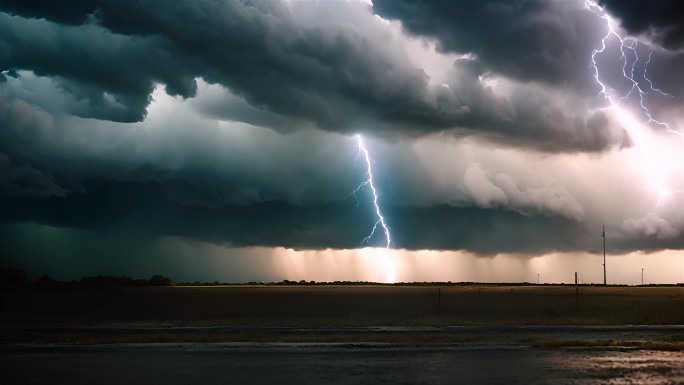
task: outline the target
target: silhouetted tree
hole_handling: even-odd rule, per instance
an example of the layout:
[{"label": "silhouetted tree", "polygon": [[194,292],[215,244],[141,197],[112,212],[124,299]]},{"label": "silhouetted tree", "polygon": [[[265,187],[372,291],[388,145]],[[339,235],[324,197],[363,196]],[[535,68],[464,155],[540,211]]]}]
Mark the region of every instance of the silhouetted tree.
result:
[{"label": "silhouetted tree", "polygon": [[43,276],[36,280],[36,282],[39,286],[48,288],[55,287],[60,285],[60,282],[51,277],[47,275],[43,275]]},{"label": "silhouetted tree", "polygon": [[149,281],[150,285],[155,286],[174,286],[174,282],[168,277],[160,275],[153,275],[150,279]]}]

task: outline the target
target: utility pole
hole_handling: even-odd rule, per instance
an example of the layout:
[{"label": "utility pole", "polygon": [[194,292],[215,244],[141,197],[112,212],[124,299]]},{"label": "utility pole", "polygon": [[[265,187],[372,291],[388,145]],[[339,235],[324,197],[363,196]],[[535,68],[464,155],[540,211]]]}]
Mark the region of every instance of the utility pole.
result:
[{"label": "utility pole", "polygon": [[606,251],[605,240],[606,236],[605,233],[605,226],[603,226],[602,233],[601,235],[603,239],[603,260],[604,280],[604,285],[607,285],[606,272]]},{"label": "utility pole", "polygon": [[643,287],[644,283],[644,268],[641,268],[641,284]]},{"label": "utility pole", "polygon": [[579,276],[578,272],[575,272],[575,279],[576,297],[576,308],[579,313],[579,286],[578,288],[579,280]]},{"label": "utility pole", "polygon": [[537,272],[538,280],[538,286],[540,283],[540,279],[539,278],[540,274],[538,273]]}]

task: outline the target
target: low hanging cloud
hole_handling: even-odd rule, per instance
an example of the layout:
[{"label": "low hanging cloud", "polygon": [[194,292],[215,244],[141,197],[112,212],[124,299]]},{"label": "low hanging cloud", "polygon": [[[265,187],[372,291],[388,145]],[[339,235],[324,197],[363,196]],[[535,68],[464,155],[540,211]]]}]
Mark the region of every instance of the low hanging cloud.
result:
[{"label": "low hanging cloud", "polygon": [[[683,249],[680,194],[659,205],[649,182],[656,164],[661,173],[676,173],[678,149],[653,129],[624,128],[617,113],[603,107],[590,66],[591,54],[606,33],[603,21],[585,9],[582,1],[433,2],[375,1],[373,6],[353,2],[143,1],[83,0],[60,4],[35,0],[0,2],[0,230],[12,235],[14,227],[31,223],[97,239],[100,232],[137,246],[169,237],[224,246],[288,247],[298,249],[340,249],[379,245],[376,238],[362,244],[376,220],[368,192],[350,193],[366,178],[352,134],[363,133],[369,145],[382,207],[393,235],[393,247],[409,249],[466,250],[476,255],[594,252],[600,250],[600,226],[607,223],[615,251]],[[671,72],[681,55],[674,53],[651,61],[652,81],[684,90],[681,71]],[[654,111],[676,117],[677,101],[652,94],[645,100],[658,104]],[[440,59],[428,67],[415,56],[427,53]],[[25,239],[1,247],[12,253],[27,243]],[[677,178],[666,188],[678,190]]]},{"label": "low hanging cloud", "polygon": [[[298,206],[283,202],[267,202],[245,206],[229,205],[218,208],[181,204],[168,198],[160,187],[151,183],[119,183],[92,181],[85,186],[86,194],[73,194],[65,198],[45,198],[38,201],[25,197],[5,198],[1,205],[4,221],[42,223],[50,226],[116,233],[125,238],[154,238],[164,236],[178,236],[234,246],[263,246],[313,249],[336,248],[357,248],[375,222],[369,202],[359,203],[353,200],[318,205]],[[539,254],[553,250],[572,250],[582,247],[581,224],[566,219],[526,216],[505,210],[485,210],[466,207],[437,206],[422,208],[391,207],[385,212],[391,224],[396,248],[411,249],[466,249],[489,255],[505,250],[509,252]],[[553,235],[535,242],[535,234],[553,228]]]},{"label": "low hanging cloud", "polygon": [[[68,7],[48,6],[39,1],[6,1],[2,4],[0,40],[8,49],[0,53],[0,67],[8,78],[23,69],[51,79],[68,100],[65,111],[76,116],[126,122],[144,120],[154,85],[161,82],[169,94],[191,99],[197,95],[197,79],[225,87],[225,93],[210,101],[198,102],[212,116],[288,131],[307,125],[350,135],[360,130],[391,138],[418,136],[446,130],[456,135],[473,135],[516,146],[551,152],[598,151],[629,146],[628,134],[597,112],[567,109],[567,103],[577,105],[581,98],[568,96],[564,99],[518,83],[509,93],[501,93],[482,82],[493,62],[505,63],[478,51],[476,59],[456,61],[447,87],[431,84],[424,70],[413,65],[400,38],[362,4],[337,2],[312,6],[303,3],[194,1],[190,2],[120,1],[82,1]],[[559,67],[565,61],[555,58],[553,66],[540,59],[515,64],[529,74],[516,74],[517,69],[499,72],[514,79],[567,85],[569,79],[592,79],[569,70],[583,67],[567,62],[567,71]],[[522,51],[558,47],[558,42],[541,41]],[[552,14],[555,9],[542,9],[543,14],[533,13],[533,19]],[[590,53],[578,50],[566,54],[573,58]],[[594,29],[576,25],[577,30],[589,35]],[[550,22],[534,27],[533,32],[546,27]],[[546,79],[544,74],[559,73]],[[555,31],[562,38],[564,31]]]},{"label": "low hanging cloud", "polygon": [[435,39],[439,51],[475,55],[487,70],[525,82],[538,82],[562,88],[588,92],[595,88],[587,62],[595,46],[600,43],[601,33],[605,26],[602,20],[587,12],[582,1],[559,1],[521,0],[489,2],[473,0],[446,1],[375,0],[373,4],[373,11],[384,18],[399,20],[408,33]]},{"label": "low hanging cloud", "polygon": [[53,176],[45,174],[30,165],[17,165],[11,163],[9,157],[5,154],[0,153],[0,195],[7,196],[19,196],[44,197],[55,196],[64,197],[69,192],[62,187],[56,184]]},{"label": "low hanging cloud", "polygon": [[[8,172],[9,186],[20,186],[24,189],[5,190],[2,220],[6,222],[33,222],[58,227],[121,233],[123,238],[175,236],[237,246],[271,246],[299,248],[357,248],[375,223],[368,196],[349,194],[363,179],[364,168],[359,165],[353,139],[314,130],[283,134],[266,129],[235,123],[230,124],[203,119],[196,106],[157,90],[147,121],[134,125],[69,117],[57,117],[19,100],[3,103],[0,115],[6,118],[0,147],[11,169],[29,169],[50,183],[31,183],[18,172]],[[585,250],[591,247],[590,235],[602,213],[589,208],[600,198],[585,192],[587,180],[615,178],[599,172],[619,165],[605,164],[591,171],[595,164],[585,159],[582,176],[563,176],[570,165],[579,163],[575,155],[567,154],[561,158],[484,146],[477,141],[463,142],[448,136],[423,139],[415,143],[404,141],[392,143],[371,139],[372,156],[378,161],[382,203],[394,236],[394,247],[410,249],[463,249],[487,255],[503,252],[538,254],[551,251]],[[633,233],[637,239],[657,239],[650,248],[672,238],[645,232]],[[603,191],[609,202],[618,194],[626,199],[643,199],[620,189]],[[633,212],[615,211],[619,218],[639,218],[639,206]],[[542,231],[554,233],[541,243],[533,240]]]}]

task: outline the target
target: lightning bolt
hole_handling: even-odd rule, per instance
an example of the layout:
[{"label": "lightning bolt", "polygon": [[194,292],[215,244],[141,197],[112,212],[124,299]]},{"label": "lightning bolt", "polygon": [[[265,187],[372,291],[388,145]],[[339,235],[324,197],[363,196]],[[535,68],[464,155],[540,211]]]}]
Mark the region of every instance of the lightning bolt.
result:
[{"label": "lightning bolt", "polygon": [[657,92],[663,96],[668,96],[674,98],[674,95],[664,92],[658,88],[654,88],[653,85],[652,81],[647,77],[648,69],[648,65],[650,64],[653,51],[649,52],[649,57],[645,65],[644,74],[644,78],[649,84],[650,89],[653,91]]},{"label": "lightning bolt", "polygon": [[364,238],[362,242],[368,243],[375,233],[379,226],[381,227],[386,239],[386,248],[389,248],[391,244],[391,240],[390,231],[382,214],[378,200],[378,192],[375,186],[372,169],[372,160],[361,135],[357,134],[355,137],[359,150],[359,154],[363,156],[367,169],[365,174],[368,178],[360,184],[351,194],[354,195],[366,186],[368,186],[372,194],[376,217],[378,218],[373,227],[369,235]]},{"label": "lightning bolt", "polygon": [[[621,102],[627,99],[634,94],[638,96],[641,109],[648,119],[648,123],[652,123],[665,128],[667,132],[684,137],[684,133],[677,130],[672,129],[668,123],[660,121],[654,118],[648,108],[645,104],[644,97],[648,92],[643,89],[634,77],[634,69],[639,59],[637,51],[638,40],[634,38],[623,38],[620,34],[615,31],[613,19],[606,13],[605,9],[593,1],[585,0],[586,8],[599,17],[605,20],[608,27],[608,31],[601,41],[601,49],[593,49],[591,58],[596,82],[601,88],[597,96],[602,96],[609,101],[612,108],[620,107]],[[616,102],[614,98],[609,95],[606,85],[600,78],[600,74],[596,60],[597,55],[604,53],[607,48],[607,42],[611,37],[615,37],[619,41],[621,54],[620,59],[623,61],[622,70],[623,77],[632,84],[630,91],[621,97]],[[645,66],[643,75],[644,79],[648,82],[650,90],[658,93],[664,96],[675,97],[655,87],[647,75],[648,64],[650,64],[653,51],[651,51]],[[629,52],[633,53],[634,59],[629,66],[627,54]]]},{"label": "lightning bolt", "polygon": [[[620,116],[625,117],[620,106],[622,102],[628,99],[633,95],[637,95],[641,111],[647,119],[649,124],[653,124],[665,128],[666,132],[684,138],[684,133],[674,129],[667,123],[656,119],[646,105],[643,97],[650,92],[655,92],[664,97],[675,97],[655,87],[647,74],[653,51],[650,52],[644,67],[643,78],[648,84],[648,89],[641,86],[634,76],[635,66],[640,59],[637,51],[638,39],[629,37],[623,37],[616,31],[613,20],[602,7],[592,0],[585,0],[585,7],[594,14],[606,21],[608,31],[601,41],[601,47],[593,50],[591,57],[595,81],[600,86],[599,97],[603,96],[609,103],[612,108],[616,109]],[[631,89],[617,100],[608,93],[608,88],[601,78],[596,59],[598,55],[604,53],[608,45],[608,41],[612,36],[619,41],[622,64],[622,77],[631,83]],[[667,191],[661,185],[655,186],[659,196],[655,208],[659,206],[663,200],[677,194],[684,195],[684,190]],[[629,65],[628,52],[634,58]],[[652,157],[651,153],[646,155]]]}]

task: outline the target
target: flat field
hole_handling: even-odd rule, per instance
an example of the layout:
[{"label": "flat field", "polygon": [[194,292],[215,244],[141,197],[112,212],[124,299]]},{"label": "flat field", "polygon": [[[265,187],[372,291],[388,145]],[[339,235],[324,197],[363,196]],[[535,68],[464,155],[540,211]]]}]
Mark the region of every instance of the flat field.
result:
[{"label": "flat field", "polygon": [[[512,326],[570,325],[581,329],[583,325],[684,325],[684,287],[495,286],[314,286],[137,287],[102,290],[52,290],[4,289],[0,294],[0,342],[104,343],[109,342],[167,342],[186,341],[209,342],[264,341],[307,342],[344,342],[365,341],[399,343],[467,342],[472,333],[491,336],[493,343],[500,343]],[[524,334],[537,336],[529,344],[542,346],[567,345],[575,333],[572,328],[539,334],[528,328]],[[602,329],[602,333],[578,336],[584,345],[614,344],[613,332]],[[675,333],[667,332],[656,340],[684,345],[684,329]],[[631,332],[626,330],[619,341],[628,341]],[[448,327],[471,326],[468,332]],[[444,333],[426,332],[426,328],[449,331]],[[526,341],[521,333],[514,342]],[[377,326],[390,327],[381,333]],[[654,340],[643,336],[640,340]]]},{"label": "flat field", "polygon": [[238,325],[319,327],[324,326],[440,326],[463,325],[626,325],[667,325],[684,324],[684,287],[579,287],[565,286],[255,286],[212,286],[206,287],[147,287],[100,290],[6,290],[0,293],[4,311],[0,312],[0,326],[234,326]]}]

